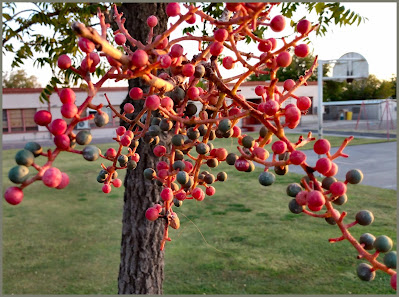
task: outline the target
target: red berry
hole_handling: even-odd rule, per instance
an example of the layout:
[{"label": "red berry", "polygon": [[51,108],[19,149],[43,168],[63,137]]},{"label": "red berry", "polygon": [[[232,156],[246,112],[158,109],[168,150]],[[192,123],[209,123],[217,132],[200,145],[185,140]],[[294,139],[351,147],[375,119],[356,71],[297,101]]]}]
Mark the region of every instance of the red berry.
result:
[{"label": "red berry", "polygon": [[189,63],[184,65],[183,64],[182,70],[182,74],[187,77],[192,77],[190,76],[194,75],[195,69],[194,65]]},{"label": "red berry", "polygon": [[123,126],[119,126],[116,130],[116,134],[120,136],[124,135],[125,131],[126,133],[126,128]]},{"label": "red berry", "polygon": [[77,106],[73,103],[66,103],[62,105],[61,109],[61,113],[64,117],[69,119],[74,117],[77,114],[78,110]]},{"label": "red berry", "polygon": [[[156,47],[158,49],[162,49],[166,48],[168,44],[168,40],[167,38],[163,38],[160,42]],[[155,38],[154,42],[158,42],[162,36],[161,35],[157,35]]]},{"label": "red berry", "polygon": [[173,2],[171,3],[169,3],[166,7],[166,14],[170,17],[174,17],[180,14],[180,7],[179,3]]},{"label": "red berry", "polygon": [[132,87],[134,88],[130,89],[129,94],[130,98],[132,98],[134,100],[138,100],[142,98],[143,96],[143,90],[141,88],[137,87]]},{"label": "red berry", "polygon": [[112,189],[110,184],[104,184],[102,188],[103,193],[107,193],[106,194],[111,192]]},{"label": "red berry", "polygon": [[298,150],[291,152],[289,159],[291,163],[295,165],[299,165],[305,162],[306,158],[306,154],[301,151],[296,151]]},{"label": "red berry", "polygon": [[314,143],[314,147],[313,148],[316,154],[325,154],[330,151],[331,146],[328,140],[324,139],[319,139]]},{"label": "red berry", "polygon": [[62,176],[60,184],[55,188],[57,189],[62,189],[66,187],[69,183],[69,177],[66,173],[62,172],[61,174]]},{"label": "red berry", "polygon": [[264,107],[264,111],[267,115],[272,116],[276,114],[276,113],[280,108],[280,106],[278,102],[274,100],[269,100],[265,103]]},{"label": "red berry", "polygon": [[182,201],[186,199],[186,193],[183,189],[182,191],[176,194],[176,199],[180,201]]},{"label": "red berry", "polygon": [[160,104],[160,98],[156,95],[151,95],[147,97],[145,101],[145,106],[150,110],[157,110],[159,108]]},{"label": "red berry", "polygon": [[197,98],[198,96],[199,98],[200,93],[199,89],[196,87],[191,87],[187,90],[187,94],[189,98],[193,100]]},{"label": "red berry", "polygon": [[311,24],[308,20],[304,19],[300,21],[299,21],[297,25],[297,30],[300,34],[304,34],[308,33],[311,29]]},{"label": "red berry", "polygon": [[210,52],[213,56],[217,56],[221,54],[223,51],[224,47],[223,43],[219,42],[213,42],[210,46]]},{"label": "red berry", "polygon": [[309,48],[307,44],[299,44],[301,45],[297,45],[294,50],[295,55],[302,58],[306,57],[309,53]]},{"label": "red berry", "polygon": [[53,188],[57,187],[61,183],[62,177],[61,171],[58,168],[52,167],[45,171],[42,177],[42,180],[45,185],[49,187]]},{"label": "red berry", "polygon": [[161,195],[162,200],[168,202],[172,200],[173,198],[173,190],[170,188],[164,188],[161,192],[160,197]]},{"label": "red berry", "polygon": [[311,107],[312,102],[310,98],[306,96],[302,96],[297,99],[297,106],[301,111],[305,111]]},{"label": "red berry", "polygon": [[130,103],[126,103],[124,106],[124,112],[128,114],[133,113],[134,111],[134,106]]},{"label": "red berry", "polygon": [[299,121],[301,114],[300,110],[295,106],[292,107],[287,109],[287,106],[285,109],[285,118],[287,123],[291,122],[295,122]]},{"label": "red berry", "polygon": [[143,50],[137,49],[133,54],[131,60],[133,65],[139,68],[145,66],[148,62],[148,54]]},{"label": "red berry", "polygon": [[240,159],[240,158],[236,160],[234,166],[235,164],[235,168],[239,171],[244,171],[244,172],[248,170],[250,166],[250,163],[245,159]]},{"label": "red berry", "polygon": [[199,201],[202,201],[203,200],[205,195],[202,189],[200,188],[195,188],[194,190],[193,188],[192,194],[193,198]]},{"label": "red berry", "polygon": [[95,44],[91,41],[83,37],[80,37],[78,43],[79,48],[84,52],[86,53],[90,53],[94,50],[95,46]]},{"label": "red berry", "polygon": [[121,145],[126,147],[130,146],[131,142],[132,139],[126,135],[125,135],[121,137],[120,142]]},{"label": "red berry", "polygon": [[170,67],[172,63],[172,60],[170,56],[168,55],[162,55],[158,57],[158,61],[160,62],[160,67],[165,69]]},{"label": "red berry", "polygon": [[67,127],[67,123],[64,120],[60,119],[56,119],[50,124],[49,128],[50,132],[54,135],[58,135],[62,134],[66,131]]},{"label": "red berry", "polygon": [[391,287],[395,290],[397,290],[397,273],[396,273],[392,275],[390,279],[390,283]]},{"label": "red berry", "polygon": [[306,205],[307,203],[307,193],[309,192],[305,191],[300,191],[296,196],[296,202],[300,205]]},{"label": "red berry", "polygon": [[159,161],[156,166],[156,167],[158,171],[164,169],[169,169],[169,165],[164,161]]},{"label": "red berry", "polygon": [[5,200],[10,204],[15,205],[19,204],[23,199],[24,195],[22,190],[18,187],[10,187],[5,191],[4,196]]},{"label": "red berry", "polygon": [[274,38],[270,38],[266,40],[269,41],[270,41],[272,45],[271,51],[272,50],[274,50],[276,48],[277,44],[277,40]]},{"label": "red berry", "polygon": [[145,214],[145,217],[150,221],[155,221],[159,216],[159,212],[157,208],[151,207],[152,208],[148,208]]},{"label": "red berry", "polygon": [[154,155],[158,157],[164,156],[166,153],[166,147],[161,145],[157,145],[153,150]]},{"label": "red berry", "polygon": [[270,25],[271,29],[275,32],[281,32],[285,27],[285,18],[281,15],[277,15],[271,20]]},{"label": "red berry", "polygon": [[225,29],[219,29],[214,32],[214,37],[216,41],[220,42],[224,42],[228,37],[228,31]]},{"label": "red berry", "polygon": [[265,40],[267,41],[261,42],[259,43],[258,46],[259,51],[264,52],[269,52],[272,48],[272,44],[270,40]]},{"label": "red berry", "polygon": [[148,17],[147,20],[147,25],[152,28],[156,26],[158,24],[158,20],[156,16],[152,15]]},{"label": "red berry", "polygon": [[226,160],[227,154],[228,156],[228,151],[224,148],[217,148],[215,152],[215,156],[219,161],[223,161]]},{"label": "red berry", "polygon": [[173,108],[174,104],[173,100],[169,97],[165,97],[163,98],[162,98],[161,102],[161,106],[168,110],[169,111],[171,111]]},{"label": "red berry", "polygon": [[239,137],[241,134],[241,129],[237,126],[233,126],[233,133],[232,137],[235,138]]},{"label": "red berry", "polygon": [[316,162],[316,166],[315,167],[318,172],[324,175],[331,170],[332,164],[332,162],[327,158],[321,158]]},{"label": "red berry", "polygon": [[114,38],[116,43],[119,45],[122,45],[126,43],[126,36],[124,35],[125,34],[120,33],[116,34]]},{"label": "red berry", "polygon": [[324,205],[325,203],[325,198],[321,192],[313,190],[307,193],[307,203],[309,207],[319,207]]},{"label": "red berry", "polygon": [[194,24],[196,21],[196,16],[197,15],[193,14],[185,21],[189,24]]},{"label": "red berry", "polygon": [[63,134],[59,134],[61,135],[55,135],[54,140],[54,142],[58,149],[63,150],[68,150],[70,146],[70,139],[67,135]]},{"label": "red berry", "polygon": [[107,149],[107,150],[105,154],[106,157],[111,158],[115,158],[117,154],[116,150],[114,148],[111,148]]},{"label": "red berry", "polygon": [[169,173],[167,169],[162,169],[158,171],[157,176],[161,179],[166,179],[166,178],[169,174]]},{"label": "red berry", "polygon": [[342,182],[338,181],[331,184],[329,189],[331,192],[333,196],[340,196],[345,194],[347,189],[346,184]]},{"label": "red berry", "polygon": [[295,85],[295,81],[291,79],[287,79],[284,83],[283,88],[284,86],[284,90],[290,91]]},{"label": "red berry", "polygon": [[132,155],[131,158],[133,161],[138,162],[139,162],[140,158],[140,155],[137,153],[136,153]]},{"label": "red berry", "polygon": [[236,107],[234,107],[230,109],[228,113],[229,116],[233,116],[238,114],[242,111],[238,108]]},{"label": "red berry", "polygon": [[230,56],[225,56],[227,57],[223,58],[222,63],[224,68],[228,69],[232,69],[234,66],[234,59]]},{"label": "red berry", "polygon": [[112,182],[113,186],[117,188],[121,187],[122,185],[122,180],[118,179],[114,179]]},{"label": "red berry", "polygon": [[260,96],[266,93],[266,90],[264,86],[260,85],[259,85],[255,87],[255,94],[259,96]]},{"label": "red berry", "polygon": [[190,173],[194,167],[192,163],[188,161],[184,161],[185,165],[184,171],[188,173]]},{"label": "red berry", "polygon": [[60,69],[64,70],[70,68],[71,66],[71,60],[67,55],[63,54],[64,55],[60,55],[57,61],[57,65]]},{"label": "red berry", "polygon": [[34,121],[37,125],[41,126],[45,126],[47,125],[51,122],[52,118],[52,117],[51,113],[46,110],[39,110],[41,111],[37,111],[34,116]]},{"label": "red berry", "polygon": [[259,147],[257,147],[253,149],[253,153],[255,156],[256,157],[260,159],[261,160],[266,160],[269,156],[269,152],[263,148]]},{"label": "red berry", "polygon": [[286,67],[290,65],[292,61],[292,57],[291,56],[287,51],[283,51],[277,56],[276,61],[277,65],[280,67]]},{"label": "red berry", "polygon": [[275,141],[272,145],[272,151],[276,154],[282,154],[286,151],[287,147],[287,145],[284,141],[278,140],[279,141]]},{"label": "red berry", "polygon": [[170,53],[171,57],[177,58],[183,55],[183,50],[184,50],[182,46],[179,44],[174,44],[171,48]]},{"label": "red berry", "polygon": [[337,174],[338,170],[338,166],[333,162],[331,162],[331,168],[328,172],[324,174],[327,177],[331,177]]},{"label": "red berry", "polygon": [[76,95],[72,89],[68,88],[65,88],[61,90],[59,94],[60,99],[63,104],[70,103],[74,103],[76,99]]},{"label": "red berry", "polygon": [[210,186],[206,188],[206,195],[211,196],[213,196],[215,193],[215,188],[212,186]]}]

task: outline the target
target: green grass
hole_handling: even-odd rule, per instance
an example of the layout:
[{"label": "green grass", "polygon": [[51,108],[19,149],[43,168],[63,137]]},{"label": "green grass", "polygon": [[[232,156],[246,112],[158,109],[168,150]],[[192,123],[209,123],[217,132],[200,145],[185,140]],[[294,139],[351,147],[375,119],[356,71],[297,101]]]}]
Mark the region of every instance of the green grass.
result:
[{"label": "green grass", "polygon": [[[171,231],[172,242],[166,244],[164,294],[394,294],[389,285],[389,277],[383,273],[378,272],[375,281],[368,283],[360,281],[355,274],[356,267],[361,261],[356,259],[356,250],[346,242],[328,244],[328,238],[340,236],[338,228],[327,224],[323,220],[289,213],[287,206],[290,198],[285,195],[286,184],[298,181],[299,176],[294,174],[278,178],[272,187],[263,187],[256,181],[261,169],[251,173],[238,173],[231,166],[221,165],[214,172],[225,170],[228,174],[227,182],[215,184],[216,194],[200,202],[186,200],[181,208],[175,208],[181,220],[181,229]],[[85,161],[81,156],[62,154],[54,164],[71,176],[71,184],[64,190],[48,189],[38,182],[30,186],[25,192],[24,201],[16,207],[3,202],[3,294],[117,294],[123,199],[123,189],[113,189],[109,195],[104,195],[99,184],[95,180],[100,167],[98,162],[92,163]],[[375,214],[375,222],[370,226],[353,227],[353,234],[357,236],[368,231],[376,236],[386,234],[396,242],[396,191],[358,185],[348,185],[349,202],[338,209],[348,211],[348,223],[352,220],[356,212],[361,209],[369,209]],[[8,187],[7,172],[15,163],[13,159],[17,150],[3,151],[3,188]],[[109,145],[98,145],[104,151]]]}]

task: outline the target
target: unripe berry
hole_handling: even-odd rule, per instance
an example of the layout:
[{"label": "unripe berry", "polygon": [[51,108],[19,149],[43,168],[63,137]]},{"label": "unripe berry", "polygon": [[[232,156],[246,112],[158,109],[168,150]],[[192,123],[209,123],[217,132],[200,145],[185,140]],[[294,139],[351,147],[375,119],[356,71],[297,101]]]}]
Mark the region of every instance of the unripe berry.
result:
[{"label": "unripe berry", "polygon": [[210,53],[214,56],[219,56],[223,51],[224,47],[223,43],[219,42],[213,42],[210,47]]},{"label": "unripe berry", "polygon": [[83,37],[80,37],[78,43],[79,48],[84,52],[86,53],[90,53],[94,50],[95,46],[95,44],[91,41]]},{"label": "unripe berry", "polygon": [[311,29],[311,24],[308,20],[304,19],[300,21],[299,21],[297,25],[297,29],[298,33],[303,34],[307,34]]},{"label": "unripe berry", "polygon": [[274,50],[276,48],[277,44],[277,40],[274,38],[268,38],[267,41],[270,41],[272,45],[271,51],[272,50]]},{"label": "unripe berry", "polygon": [[126,133],[126,128],[123,126],[119,126],[116,130],[116,134],[120,136],[124,135],[125,131]]},{"label": "unripe berry", "polygon": [[106,157],[111,158],[115,158],[117,154],[116,150],[114,148],[111,148],[107,149],[107,150],[105,154]]},{"label": "unripe berry", "polygon": [[156,16],[152,15],[148,17],[147,20],[147,25],[152,28],[156,26],[158,24],[158,20]]},{"label": "unripe berry", "polygon": [[[317,211],[320,210],[325,203],[325,199],[322,193],[314,190],[307,193],[307,202],[309,209]],[[314,210],[317,209],[319,210]]]},{"label": "unripe berry", "polygon": [[249,169],[250,165],[250,163],[245,159],[237,159],[234,164],[236,169],[239,171],[247,171]]},{"label": "unripe berry", "polygon": [[174,17],[180,14],[180,7],[179,3],[173,2],[171,3],[169,3],[166,7],[166,14],[170,17]]},{"label": "unripe berry", "polygon": [[228,31],[225,29],[219,29],[214,32],[214,37],[216,41],[220,42],[224,42],[228,37]]},{"label": "unripe berry", "polygon": [[197,98],[198,96],[199,98],[200,93],[199,89],[196,87],[191,87],[187,90],[187,94],[189,98],[193,100]]},{"label": "unripe berry", "polygon": [[256,157],[263,161],[267,159],[269,156],[269,152],[263,148],[259,147],[257,147],[253,149],[253,153],[255,156]]},{"label": "unripe berry", "polygon": [[309,48],[307,44],[299,44],[301,45],[297,45],[294,50],[295,55],[302,58],[306,57],[309,53]]},{"label": "unripe berry", "polygon": [[314,147],[313,148],[316,154],[325,154],[330,151],[331,146],[328,140],[324,139],[319,139],[314,143]]},{"label": "unripe berry", "polygon": [[118,188],[122,186],[122,180],[118,179],[114,179],[112,182],[113,186],[116,188]]},{"label": "unripe berry", "polygon": [[119,45],[122,45],[126,43],[126,36],[124,34],[120,33],[116,34],[114,38],[115,42]]},{"label": "unripe berry", "polygon": [[281,32],[285,27],[285,18],[281,15],[277,15],[279,16],[276,16],[271,20],[270,25],[271,29],[275,32]]},{"label": "unripe berry", "polygon": [[39,110],[41,111],[37,111],[34,116],[34,121],[37,125],[41,126],[45,126],[47,125],[51,122],[52,118],[52,117],[51,113],[46,110]]},{"label": "unripe berry", "polygon": [[57,187],[61,183],[62,177],[61,171],[58,168],[52,167],[45,171],[42,177],[42,180],[45,185],[51,188],[53,188]]},{"label": "unripe berry", "polygon": [[[160,42],[156,47],[158,49],[162,49],[166,48],[166,47],[168,44],[168,40],[167,38],[163,38]],[[161,35],[157,35],[155,38],[154,42],[158,42],[162,36]]]},{"label": "unripe berry", "polygon": [[134,106],[130,103],[126,103],[124,106],[124,112],[128,114],[133,113],[134,111]]},{"label": "unripe berry", "polygon": [[129,94],[130,98],[134,99],[132,100],[137,100],[142,99],[143,95],[143,90],[141,88],[137,87],[132,87],[134,88],[130,89]]},{"label": "unripe berry", "polygon": [[183,189],[182,191],[178,193],[175,195],[177,200],[182,201],[186,199],[186,193]]},{"label": "unripe berry", "polygon": [[120,140],[120,144],[123,146],[127,147],[130,146],[131,142],[132,139],[126,135],[124,135]]},{"label": "unripe berry", "polygon": [[189,24],[194,24],[196,21],[196,16],[197,15],[193,14],[185,21]]},{"label": "unripe berry", "polygon": [[65,88],[61,90],[59,94],[60,100],[63,104],[70,103],[74,103],[76,99],[76,95],[72,89],[68,88]]},{"label": "unripe berry", "polygon": [[309,192],[305,191],[300,191],[296,196],[295,198],[296,202],[300,205],[306,205],[307,203],[307,193]]},{"label": "unripe berry", "polygon": [[195,188],[192,192],[192,194],[193,198],[199,201],[202,201],[203,200],[205,195],[202,189],[200,188]]},{"label": "unripe berry", "polygon": [[160,157],[165,155],[166,154],[166,150],[165,146],[159,145],[157,146],[153,149],[153,151],[155,156]]},{"label": "unripe berry", "polygon": [[331,177],[337,174],[338,170],[338,166],[333,162],[331,162],[331,168],[328,172],[324,174],[327,177]]},{"label": "unripe berry", "polygon": [[58,135],[62,134],[66,131],[67,127],[67,123],[64,120],[60,119],[56,119],[50,124],[49,128],[50,132],[54,135]]},{"label": "unripe berry", "polygon": [[57,61],[57,65],[60,69],[64,70],[70,68],[71,66],[71,60],[67,55],[63,54],[64,55],[60,55]]},{"label": "unripe berry", "polygon": [[266,93],[266,90],[264,86],[260,85],[259,85],[255,87],[255,94],[259,96],[260,96]]},{"label": "unripe berry", "polygon": [[131,59],[133,65],[139,68],[145,66],[148,62],[148,54],[143,50],[138,49],[138,50],[135,51],[132,56]]},{"label": "unripe berry", "polygon": [[292,56],[287,51],[283,51],[277,56],[276,61],[276,62],[279,67],[286,67],[290,65],[292,61]]},{"label": "unripe berry", "polygon": [[5,191],[4,196],[5,200],[10,204],[12,205],[16,205],[20,203],[23,199],[24,195],[22,190],[18,187],[10,187]]}]

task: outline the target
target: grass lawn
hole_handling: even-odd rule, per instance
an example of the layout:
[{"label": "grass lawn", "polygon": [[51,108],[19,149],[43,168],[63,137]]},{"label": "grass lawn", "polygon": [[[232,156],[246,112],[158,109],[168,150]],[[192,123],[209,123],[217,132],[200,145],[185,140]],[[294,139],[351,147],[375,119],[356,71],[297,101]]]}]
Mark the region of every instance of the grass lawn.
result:
[{"label": "grass lawn", "polygon": [[[356,259],[356,250],[347,242],[328,244],[328,238],[340,236],[338,228],[327,224],[324,220],[290,213],[287,206],[290,198],[284,194],[286,186],[292,182],[298,182],[300,176],[293,174],[278,178],[272,187],[263,187],[258,183],[259,167],[253,173],[240,173],[224,163],[212,172],[227,171],[228,177],[227,182],[215,184],[216,194],[200,202],[186,200],[181,208],[174,208],[181,220],[181,229],[171,231],[172,242],[166,244],[164,294],[395,294],[389,284],[389,276],[378,271],[375,281],[365,283],[356,277],[356,266],[362,261]],[[113,189],[109,195],[103,195],[100,184],[95,181],[100,167],[99,162],[92,163],[85,161],[82,157],[64,153],[55,161],[55,166],[68,173],[71,179],[70,185],[64,190],[48,189],[38,182],[30,186],[25,192],[25,199],[20,205],[12,206],[3,201],[3,294],[117,294],[123,198],[123,189]],[[386,234],[394,240],[396,249],[396,191],[358,185],[348,185],[348,203],[337,208],[348,212],[347,223],[351,222],[358,210],[368,209],[375,214],[375,222],[369,226],[354,226],[352,232],[357,237],[366,231],[376,236]],[[3,151],[3,188],[10,186],[7,176],[8,170],[15,165],[14,156],[17,150]],[[229,140],[224,139],[216,144],[217,148],[223,145],[229,150]],[[98,145],[104,151],[109,145]]]}]

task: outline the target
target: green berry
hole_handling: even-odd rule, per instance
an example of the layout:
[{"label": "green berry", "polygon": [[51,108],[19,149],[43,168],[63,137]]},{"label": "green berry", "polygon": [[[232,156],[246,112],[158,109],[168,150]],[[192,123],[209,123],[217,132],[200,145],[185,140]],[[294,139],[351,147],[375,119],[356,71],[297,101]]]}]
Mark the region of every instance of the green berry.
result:
[{"label": "green berry", "polygon": [[28,177],[29,171],[28,167],[27,167],[23,165],[18,165],[11,168],[8,174],[9,179],[14,183],[19,184],[24,182]]},{"label": "green berry", "polygon": [[128,157],[127,156],[122,154],[122,156],[121,154],[118,158],[118,161],[120,165],[120,166],[124,166],[126,165],[128,161]]},{"label": "green berry", "polygon": [[38,156],[42,153],[42,148],[40,144],[36,142],[27,142],[24,148],[27,150],[32,152],[36,158]]},{"label": "green berry", "polygon": [[346,194],[344,194],[340,196],[336,199],[332,201],[334,204],[338,205],[342,205],[346,203],[348,199]]},{"label": "green berry", "polygon": [[266,137],[267,133],[268,133],[268,129],[264,126],[262,126],[259,132],[260,137],[262,138]]},{"label": "green berry", "polygon": [[87,145],[83,150],[83,157],[88,161],[94,161],[98,159],[100,155],[101,151],[100,149],[95,146],[91,145]]},{"label": "green berry", "polygon": [[134,170],[137,166],[137,162],[133,160],[129,160],[127,163],[127,168],[130,170]]},{"label": "green berry", "polygon": [[303,206],[299,205],[296,200],[297,199],[292,199],[289,203],[289,209],[292,213],[297,214],[301,213],[302,211],[303,213]]},{"label": "green berry", "polygon": [[200,133],[198,129],[190,128],[187,131],[187,137],[191,140],[195,140],[199,138],[200,137]]},{"label": "green berry", "polygon": [[219,172],[217,175],[217,180],[221,182],[225,181],[226,179],[227,181],[227,173],[225,172]]},{"label": "green berry", "polygon": [[184,143],[184,139],[183,135],[179,134],[176,134],[175,136],[174,134],[171,140],[172,144],[175,146],[182,146]]},{"label": "green berry", "polygon": [[219,130],[224,133],[228,131],[232,128],[232,122],[228,119],[224,119],[220,121],[218,126],[218,130]]},{"label": "green berry", "polygon": [[24,149],[19,151],[18,151],[15,157],[16,163],[19,165],[23,165],[28,167],[32,165],[34,161],[34,155],[31,151]]},{"label": "green berry", "polygon": [[184,112],[185,115],[189,117],[190,117],[196,114],[197,112],[197,107],[196,105],[192,103],[188,103]]},{"label": "green berry", "polygon": [[174,162],[172,166],[174,170],[178,170],[178,168],[181,172],[182,171],[185,169],[185,165],[184,161],[180,160],[178,160]]},{"label": "green berry", "polygon": [[364,244],[364,249],[368,250],[372,250],[374,248],[373,245],[376,238],[372,234],[368,233],[365,233],[361,235],[359,241],[360,244]]},{"label": "green berry", "polygon": [[378,251],[384,253],[385,253],[391,250],[393,246],[393,244],[392,239],[387,236],[383,235],[376,238],[373,245],[377,252]]},{"label": "green berry", "polygon": [[288,196],[293,197],[295,198],[298,193],[303,190],[301,186],[297,183],[292,183],[288,185],[286,189],[286,192]]},{"label": "green berry", "polygon": [[272,185],[275,181],[275,175],[272,173],[268,171],[264,172],[263,172],[260,174],[258,179],[260,184],[264,186],[268,186]]},{"label": "green berry", "polygon": [[174,197],[173,202],[176,207],[180,207],[183,203],[184,202],[179,200],[175,198]]},{"label": "green berry", "polygon": [[185,185],[189,180],[189,176],[187,172],[183,171],[179,171],[176,176],[176,178],[177,182],[181,184],[181,185]]},{"label": "green berry", "polygon": [[255,142],[254,138],[248,135],[242,138],[242,143],[245,148],[252,148],[254,146]]},{"label": "green berry", "polygon": [[238,158],[238,156],[237,155],[233,153],[229,153],[226,158],[226,163],[229,165],[234,165],[236,161]]},{"label": "green berry", "polygon": [[210,168],[214,168],[218,166],[219,165],[219,161],[215,158],[211,158],[213,159],[208,159],[206,163]]},{"label": "green berry", "polygon": [[397,252],[395,251],[391,251],[387,253],[386,253],[383,259],[384,264],[389,268],[391,268],[396,269],[397,265]]},{"label": "green berry", "polygon": [[175,160],[182,160],[184,159],[184,155],[182,151],[177,149],[175,151]]},{"label": "green berry", "polygon": [[373,213],[367,210],[361,210],[363,211],[359,211],[356,215],[356,219],[357,223],[364,226],[369,225],[374,221],[374,218]]},{"label": "green berry", "polygon": [[167,131],[171,130],[173,126],[173,122],[169,120],[165,119],[162,119],[159,125],[160,129],[163,131]]},{"label": "green berry", "polygon": [[198,154],[204,155],[208,153],[210,149],[209,150],[209,146],[205,143],[201,143],[203,142],[197,144],[199,145],[196,146],[196,150]]},{"label": "green berry", "polygon": [[152,124],[148,129],[148,134],[153,137],[158,136],[160,135],[162,131],[160,127],[158,126],[160,125],[156,125]]},{"label": "green berry", "polygon": [[147,168],[143,171],[144,177],[149,180],[155,179],[154,178],[156,175],[155,170],[151,168]]},{"label": "green berry", "polygon": [[372,268],[373,267],[368,264],[364,263],[360,263],[357,268],[357,274],[360,279],[364,281],[370,281],[374,279],[375,277],[375,271],[371,271]]},{"label": "green berry", "polygon": [[288,166],[276,166],[275,165],[274,170],[277,175],[285,175],[287,172],[288,174],[289,168]]},{"label": "green berry", "polygon": [[80,145],[87,145],[91,142],[92,138],[90,131],[86,130],[81,130],[83,131],[79,131],[76,136],[76,142]]},{"label": "green berry", "polygon": [[329,189],[331,184],[337,181],[337,179],[333,177],[325,177],[322,181],[322,187],[327,190]]},{"label": "green berry", "polygon": [[352,169],[346,173],[346,180],[351,184],[356,184],[360,183],[363,179],[363,174],[360,170],[356,169]]}]

